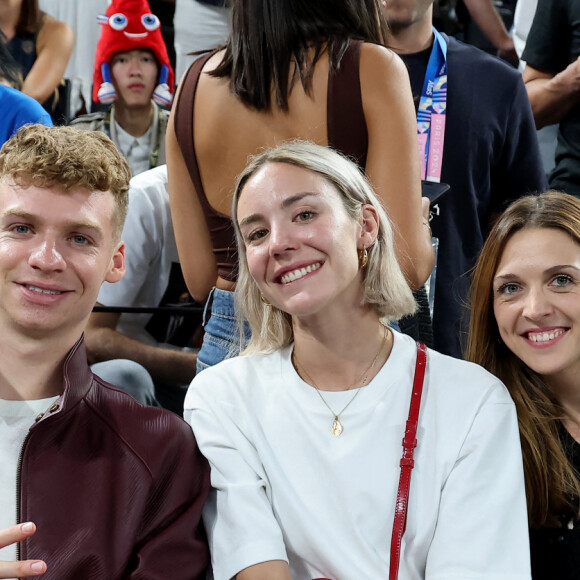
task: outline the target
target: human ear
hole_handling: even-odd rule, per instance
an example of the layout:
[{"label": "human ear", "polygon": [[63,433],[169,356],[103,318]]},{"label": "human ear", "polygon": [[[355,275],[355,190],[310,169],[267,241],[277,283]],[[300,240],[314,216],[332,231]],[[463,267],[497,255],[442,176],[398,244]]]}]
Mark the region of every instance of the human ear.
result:
[{"label": "human ear", "polygon": [[373,245],[378,235],[379,229],[379,217],[375,207],[370,204],[366,204],[362,206],[360,222],[361,222],[360,238],[358,243],[360,248],[364,247],[367,248]]},{"label": "human ear", "polygon": [[125,244],[120,241],[112,256],[104,281],[112,283],[117,282],[124,276],[126,271],[125,260]]}]

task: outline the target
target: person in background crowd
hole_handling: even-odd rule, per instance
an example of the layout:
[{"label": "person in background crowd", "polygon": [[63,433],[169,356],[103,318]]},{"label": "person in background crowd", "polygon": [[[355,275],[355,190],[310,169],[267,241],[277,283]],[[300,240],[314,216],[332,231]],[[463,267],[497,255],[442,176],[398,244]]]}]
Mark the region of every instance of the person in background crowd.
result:
[{"label": "person in background crowd", "polygon": [[530,531],[532,580],[577,580],[580,567],[580,338],[580,200],[563,193],[551,191],[541,195],[521,198],[509,207],[493,228],[484,246],[475,269],[471,300],[472,311],[467,358],[482,365],[505,383],[515,402],[518,415],[524,463]]},{"label": "person in background crowd", "polygon": [[558,139],[555,155],[555,166],[549,176],[549,187],[561,190],[573,195],[580,196],[580,84],[579,80],[580,60],[580,3],[570,0],[538,0],[536,11],[523,54],[523,58],[526,62],[524,77],[537,128],[559,122]]},{"label": "person in background crowd", "polygon": [[172,99],[174,76],[160,29],[159,19],[151,13],[147,0],[114,0],[100,19],[102,29],[95,58],[93,84],[93,100],[109,104],[106,110],[81,116],[71,122],[71,126],[81,129],[102,131],[109,136],[127,159],[134,175],[165,163],[165,134],[169,112],[157,105],[170,106]]},{"label": "person in background crowd", "polygon": [[514,40],[511,36],[509,30],[513,21],[514,6],[517,0],[457,0],[457,14],[464,29],[464,37],[465,41],[481,49],[496,55],[517,67],[518,57],[515,49]]},{"label": "person in background crowd", "polygon": [[[417,114],[416,133],[421,149],[422,176],[434,189],[446,183],[451,189],[433,204],[431,226],[439,244],[438,249],[433,309],[434,347],[441,352],[461,358],[467,331],[468,314],[466,308],[469,286],[468,272],[473,266],[493,220],[509,201],[528,193],[546,189],[546,180],[542,168],[532,113],[520,73],[497,59],[434,30],[432,23],[433,0],[392,0],[386,4],[385,15],[392,31],[391,47],[401,56],[409,71]],[[434,96],[432,102],[428,93],[432,84]]]},{"label": "person in background crowd", "polygon": [[414,288],[424,283],[433,268],[433,253],[427,219],[427,207],[422,209],[419,166],[416,149],[414,113],[407,74],[401,61],[381,44],[388,43],[388,32],[381,10],[380,0],[321,0],[314,2],[265,0],[234,0],[232,7],[232,33],[225,50],[213,52],[195,61],[182,81],[168,130],[167,143],[170,199],[177,245],[186,282],[193,298],[202,304],[210,296],[212,315],[205,327],[204,341],[198,356],[198,371],[226,357],[235,331],[233,293],[237,272],[237,260],[230,214],[231,193],[236,175],[244,168],[249,154],[291,138],[302,138],[335,148],[352,156],[366,171],[395,223],[395,247],[405,275]]},{"label": "person in background crowd", "polygon": [[69,121],[76,116],[91,111],[92,71],[100,29],[94,25],[98,15],[105,12],[109,4],[108,0],[58,0],[39,0],[40,9],[60,20],[67,23],[72,29],[76,38],[80,39],[75,44],[64,75],[70,82],[69,110],[67,112]]},{"label": "person in background crowd", "polygon": [[[0,506],[0,573],[10,578],[46,572],[49,578],[95,580],[164,579],[204,579],[209,555],[200,517],[209,486],[208,465],[200,454],[189,426],[171,412],[138,404],[133,398],[94,376],[88,366],[82,335],[103,281],[116,282],[124,273],[124,245],[120,238],[128,201],[129,167],[110,140],[100,132],[80,132],[71,128],[29,125],[4,144],[0,152],[0,323],[3,338],[0,353]],[[6,543],[27,536],[18,547]]]},{"label": "person in background crowd", "polygon": [[[523,74],[526,64],[522,57],[537,7],[537,0],[518,0],[514,14],[513,35],[516,50],[520,58],[519,69]],[[551,124],[537,129],[537,135],[544,170],[548,175],[555,166],[555,153],[557,142],[558,127],[557,124]]]},{"label": "person in background crowd", "polygon": [[72,29],[65,23],[57,20],[40,10],[37,0],[0,0],[0,29],[8,40],[7,46],[14,59],[19,63],[23,80],[22,91],[42,104],[48,112],[52,114],[55,121],[59,121],[62,113],[59,109],[59,88],[62,84],[63,77],[74,46],[74,35]]},{"label": "person in background crowd", "polygon": [[178,348],[182,346],[192,346],[192,335],[196,332],[195,318],[187,315],[187,305],[191,303],[180,268],[170,213],[166,166],[161,166],[140,174],[131,180],[128,215],[123,232],[123,239],[130,241],[126,253],[126,274],[122,280],[114,284],[104,283],[98,295],[98,305],[113,307],[136,307],[179,306],[186,311],[185,315],[174,311],[173,315],[96,312],[91,315],[85,334],[88,356],[94,373],[131,394],[139,401],[148,404],[159,404],[182,415],[186,387],[194,377],[197,355],[191,348]]},{"label": "person in background crowd", "polygon": [[22,126],[29,123],[41,123],[52,127],[51,118],[47,111],[35,100],[18,90],[21,85],[18,75],[18,66],[5,46],[2,33],[0,31],[0,109],[2,113],[0,120],[0,147],[8,139]]}]

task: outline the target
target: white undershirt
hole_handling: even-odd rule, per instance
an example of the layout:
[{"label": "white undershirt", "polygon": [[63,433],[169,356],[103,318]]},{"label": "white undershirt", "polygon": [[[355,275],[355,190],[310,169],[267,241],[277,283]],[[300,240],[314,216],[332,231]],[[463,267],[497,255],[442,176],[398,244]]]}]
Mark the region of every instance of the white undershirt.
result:
[{"label": "white undershirt", "polygon": [[138,138],[131,135],[127,132],[115,121],[113,121],[115,133],[115,141],[119,149],[128,162],[133,176],[143,172],[150,168],[151,147],[153,135],[153,125],[150,126],[145,134]]},{"label": "white undershirt", "polygon": [[[37,416],[48,409],[59,397],[56,396],[44,399],[21,401],[16,401],[0,399],[0,529],[17,524],[16,504],[18,460],[23,443]],[[0,561],[10,561],[16,559],[16,547],[14,544],[0,549]]]}]

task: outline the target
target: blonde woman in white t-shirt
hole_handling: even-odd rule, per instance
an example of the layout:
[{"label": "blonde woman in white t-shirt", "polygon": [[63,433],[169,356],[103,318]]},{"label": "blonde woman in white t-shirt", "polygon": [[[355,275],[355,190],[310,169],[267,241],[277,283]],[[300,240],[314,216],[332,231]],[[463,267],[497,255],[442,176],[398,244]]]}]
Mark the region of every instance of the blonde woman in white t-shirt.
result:
[{"label": "blonde woman in white t-shirt", "polygon": [[[414,341],[390,329],[388,323],[414,311],[412,294],[396,260],[390,223],[371,187],[355,165],[331,149],[304,142],[291,142],[265,152],[252,160],[237,181],[232,212],[237,234],[240,268],[236,299],[252,331],[243,355],[203,371],[191,384],[184,411],[212,468],[212,490],[204,515],[209,538],[215,580],[307,580],[324,577],[335,580],[386,579],[389,573],[391,536],[400,471],[401,445],[408,414],[417,350]],[[400,553],[399,578],[407,580],[466,578],[516,580],[529,578],[529,558],[522,464],[515,411],[504,385],[480,367],[429,351],[417,434],[418,438],[405,532]]]}]

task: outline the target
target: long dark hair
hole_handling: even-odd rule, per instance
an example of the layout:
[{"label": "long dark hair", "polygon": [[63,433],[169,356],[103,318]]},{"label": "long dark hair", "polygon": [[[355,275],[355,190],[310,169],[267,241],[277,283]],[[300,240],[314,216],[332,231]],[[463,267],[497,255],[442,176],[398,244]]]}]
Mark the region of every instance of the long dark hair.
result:
[{"label": "long dark hair", "polygon": [[466,359],[479,364],[502,380],[508,389],[516,405],[522,448],[529,519],[531,527],[555,524],[558,515],[568,510],[577,511],[580,494],[580,477],[566,457],[560,438],[561,421],[565,413],[543,378],[521,361],[501,340],[493,308],[493,280],[506,245],[516,232],[529,228],[548,228],[563,231],[576,243],[580,245],[580,200],[568,194],[552,191],[536,196],[526,196],[513,203],[498,220],[487,238],[476,265],[471,290],[471,317]]},{"label": "long dark hair", "polygon": [[22,86],[22,76],[19,64],[13,58],[6,45],[6,37],[0,30],[0,80],[14,88],[20,90]]},{"label": "long dark hair", "polygon": [[[331,71],[336,70],[351,38],[386,46],[388,38],[388,29],[379,0],[232,0],[232,28],[223,60],[211,74],[217,77],[226,77],[230,79],[230,90],[247,105],[258,110],[269,110],[271,105],[271,94],[273,88],[276,106],[285,111],[288,109],[288,98],[294,84],[299,79],[305,91],[310,92],[314,68],[323,51],[328,50]],[[313,59],[308,52],[314,48]]]},{"label": "long dark hair", "polygon": [[17,35],[26,33],[35,34],[39,31],[41,23],[41,13],[38,0],[22,0],[20,17],[16,27],[16,33]]}]

